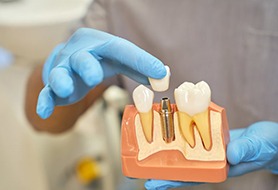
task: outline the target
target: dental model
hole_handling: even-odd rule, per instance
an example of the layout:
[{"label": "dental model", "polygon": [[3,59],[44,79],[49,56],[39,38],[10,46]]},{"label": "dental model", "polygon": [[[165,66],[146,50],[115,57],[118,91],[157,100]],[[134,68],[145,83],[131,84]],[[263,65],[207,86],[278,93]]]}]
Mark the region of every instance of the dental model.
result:
[{"label": "dental model", "polygon": [[168,90],[169,86],[171,72],[170,74],[170,68],[167,66],[165,66],[165,68],[167,72],[166,76],[165,77],[161,79],[157,79],[149,78],[149,81],[153,90],[158,92],[162,92]]},{"label": "dental model", "polygon": [[[211,91],[209,85],[202,81],[196,84],[185,82],[175,89],[174,93],[176,104],[171,104],[168,97],[161,98],[160,103],[153,103],[154,96],[154,92],[143,85],[139,85],[133,92],[134,105],[127,105],[125,108],[122,121],[121,136],[121,148],[122,170],[124,175],[128,177],[135,178],[183,181],[216,183],[225,181],[227,179],[229,168],[226,155],[227,145],[230,139],[227,119],[225,109],[211,102]],[[166,66],[167,72],[166,77],[160,80],[149,79],[154,91],[164,91],[168,89],[169,83],[170,70]]]},{"label": "dental model", "polygon": [[141,124],[143,129],[146,140],[150,143],[152,142],[153,132],[153,114],[152,107],[153,103],[154,95],[153,91],[152,91],[143,85],[139,85],[133,92],[133,98],[135,106],[139,113],[140,117]]},{"label": "dental model", "polygon": [[174,96],[175,94],[175,99],[178,110],[178,115],[179,125],[182,132],[183,136],[192,148],[195,146],[194,131],[194,126],[196,126],[200,135],[205,149],[208,150],[212,147],[212,143],[210,131],[209,115],[208,108],[210,104],[211,100],[211,91],[209,86],[206,82],[202,81],[195,85],[189,82],[185,82],[175,89]]}]

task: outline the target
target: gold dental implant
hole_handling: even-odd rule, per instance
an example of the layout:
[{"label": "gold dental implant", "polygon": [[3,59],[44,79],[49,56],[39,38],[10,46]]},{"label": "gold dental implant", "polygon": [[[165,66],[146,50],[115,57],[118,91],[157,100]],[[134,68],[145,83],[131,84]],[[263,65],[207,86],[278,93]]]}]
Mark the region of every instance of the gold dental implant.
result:
[{"label": "gold dental implant", "polygon": [[165,97],[161,99],[160,104],[160,111],[159,111],[161,122],[161,127],[162,131],[163,139],[166,143],[168,143],[172,142],[175,138],[174,131],[173,114],[172,107],[171,109],[170,99],[166,97]]}]

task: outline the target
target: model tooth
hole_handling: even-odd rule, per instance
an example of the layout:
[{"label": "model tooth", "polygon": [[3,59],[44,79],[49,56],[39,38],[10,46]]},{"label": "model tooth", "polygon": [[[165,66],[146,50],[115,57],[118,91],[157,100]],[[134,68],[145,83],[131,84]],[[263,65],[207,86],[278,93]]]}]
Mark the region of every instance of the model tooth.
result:
[{"label": "model tooth", "polygon": [[168,90],[169,86],[170,78],[170,68],[167,66],[165,66],[165,68],[167,72],[166,76],[165,77],[161,79],[157,79],[149,78],[149,81],[153,90],[158,92],[162,92]]},{"label": "model tooth", "polygon": [[141,124],[142,125],[145,137],[148,142],[152,142],[153,136],[153,113],[152,108],[154,95],[153,91],[152,91],[143,85],[139,85],[133,92],[133,99],[138,112],[140,112],[139,113]]},{"label": "model tooth", "polygon": [[178,110],[179,123],[181,131],[185,139],[191,147],[195,146],[194,132],[193,127],[196,125],[204,145],[205,149],[208,150],[211,148],[211,139],[209,121],[209,114],[208,109],[211,99],[211,93],[210,88],[206,82],[202,81],[195,85],[189,82],[185,82],[178,87],[175,91],[175,99]]},{"label": "model tooth", "polygon": [[211,93],[210,89],[207,83],[203,81],[202,81],[194,85],[195,84],[189,82],[185,82],[178,87],[175,91],[175,98],[179,111],[185,112],[191,116],[196,115],[194,114],[200,113],[206,110],[208,107],[210,103]]}]

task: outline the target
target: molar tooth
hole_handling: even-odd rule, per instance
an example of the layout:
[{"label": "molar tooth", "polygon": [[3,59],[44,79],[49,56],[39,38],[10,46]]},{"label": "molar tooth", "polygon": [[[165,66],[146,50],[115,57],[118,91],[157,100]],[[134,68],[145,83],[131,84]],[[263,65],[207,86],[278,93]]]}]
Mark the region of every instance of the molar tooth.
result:
[{"label": "molar tooth", "polygon": [[167,72],[167,73],[165,77],[161,79],[157,79],[149,78],[149,81],[153,90],[158,92],[162,92],[167,90],[169,88],[170,76],[171,75],[170,72],[170,68],[167,66],[165,66],[165,68]]},{"label": "molar tooth", "polygon": [[210,88],[206,82],[202,81],[194,85],[195,84],[189,82],[185,82],[178,87],[175,91],[175,99],[179,110],[183,112],[185,112],[191,116],[196,115],[194,114],[200,113],[206,110],[208,107],[210,103],[211,93]]},{"label": "molar tooth", "polygon": [[179,125],[185,139],[191,147],[195,146],[194,132],[193,128],[195,124],[196,125],[204,145],[205,149],[208,150],[211,148],[211,139],[209,121],[209,114],[208,109],[211,99],[211,93],[210,88],[206,82],[202,81],[194,85],[193,83],[185,82],[175,89],[175,99],[178,109]]},{"label": "molar tooth", "polygon": [[152,91],[143,85],[139,85],[133,92],[133,99],[138,112],[140,112],[139,113],[141,124],[142,125],[145,137],[148,142],[152,142],[153,136],[153,114],[152,107],[153,103],[154,95],[153,91]]}]

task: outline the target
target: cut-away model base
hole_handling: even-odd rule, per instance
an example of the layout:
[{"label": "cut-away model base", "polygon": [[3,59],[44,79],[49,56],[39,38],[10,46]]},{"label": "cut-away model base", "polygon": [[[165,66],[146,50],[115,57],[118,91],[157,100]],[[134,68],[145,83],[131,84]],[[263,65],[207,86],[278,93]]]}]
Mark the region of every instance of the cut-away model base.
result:
[{"label": "cut-away model base", "polygon": [[177,111],[176,105],[171,105],[175,113],[175,120],[174,118],[176,138],[172,143],[164,143],[160,136],[160,129],[158,116],[159,104],[153,104],[154,116],[154,137],[152,143],[148,143],[143,137],[141,131],[141,126],[138,117],[138,113],[134,105],[127,105],[124,112],[122,123],[121,141],[121,149],[122,169],[125,176],[133,178],[172,180],[179,181],[202,182],[221,182],[226,180],[229,167],[226,158],[226,146],[229,141],[229,130],[225,110],[212,102],[209,107],[212,142],[212,148],[208,151],[203,148],[198,131],[194,129],[196,143],[196,147],[190,147],[187,143],[181,136],[178,126]]}]

